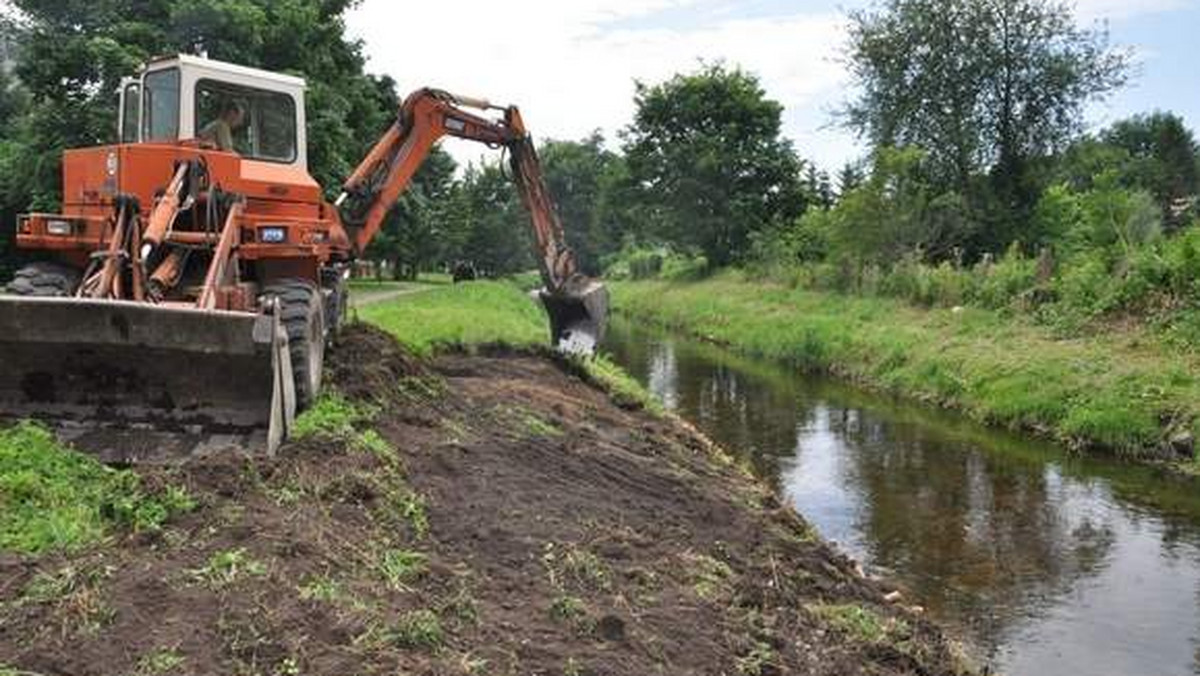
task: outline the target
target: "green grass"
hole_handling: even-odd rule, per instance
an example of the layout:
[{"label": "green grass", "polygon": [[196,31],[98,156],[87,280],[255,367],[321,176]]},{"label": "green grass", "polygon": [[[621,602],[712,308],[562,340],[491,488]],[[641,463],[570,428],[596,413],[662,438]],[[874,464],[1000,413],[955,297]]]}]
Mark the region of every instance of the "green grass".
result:
[{"label": "green grass", "polygon": [[438,348],[490,343],[520,346],[547,343],[549,332],[542,311],[530,298],[511,283],[500,281],[479,281],[458,285],[442,287],[389,302],[373,304],[359,310],[360,319],[377,325],[394,335],[414,353],[428,355]]},{"label": "green grass", "polygon": [[428,572],[428,557],[421,553],[409,550],[399,549],[386,549],[380,556],[378,563],[379,571],[393,589],[404,591],[408,589],[407,583],[417,580]]},{"label": "green grass", "polygon": [[1186,431],[1200,437],[1200,359],[1171,349],[1147,334],[1128,329],[1082,339],[1060,339],[1049,330],[1017,318],[979,309],[920,309],[892,299],[851,297],[746,280],[740,273],[728,272],[700,282],[611,282],[614,305],[621,313],[669,326],[754,356],[783,361],[799,369],[831,372],[888,391],[962,410],[982,421],[1015,429],[1035,429],[1073,447],[1101,448],[1131,455],[1150,455],[1162,449],[1168,436]]},{"label": "green grass", "polygon": [[[523,348],[549,346],[549,327],[543,309],[517,283],[510,281],[477,281],[437,289],[367,306],[360,311],[359,318],[383,328],[416,354],[428,356],[440,349],[485,344],[499,344]],[[618,404],[660,412],[662,407],[640,384],[603,356],[590,359],[581,359],[576,362],[593,382],[610,394]]]},{"label": "green grass", "polygon": [[805,607],[808,611],[842,633],[861,643],[874,644],[893,643],[907,638],[910,633],[910,627],[903,620],[887,618],[870,609],[854,604],[812,604]]},{"label": "green grass", "polygon": [[426,609],[421,609],[408,612],[401,616],[389,636],[392,642],[404,648],[436,650],[444,644],[445,639],[440,620],[436,612]]},{"label": "green grass", "polygon": [[247,577],[258,577],[266,574],[266,566],[250,556],[244,548],[233,549],[214,552],[202,567],[188,571],[193,579],[215,589],[223,588]]},{"label": "green grass", "polygon": [[171,516],[193,509],[195,503],[181,487],[169,486],[153,495],[145,492],[136,473],[108,468],[89,456],[76,452],[60,444],[48,430],[33,423],[20,423],[0,430],[0,550],[34,553],[56,550],[74,550],[99,540],[116,528],[139,531],[159,529]]}]

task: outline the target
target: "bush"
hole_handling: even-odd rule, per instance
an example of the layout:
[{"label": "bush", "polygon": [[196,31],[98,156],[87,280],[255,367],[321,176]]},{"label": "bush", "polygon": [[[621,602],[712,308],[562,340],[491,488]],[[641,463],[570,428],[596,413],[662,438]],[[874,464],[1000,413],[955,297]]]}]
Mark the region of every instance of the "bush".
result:
[{"label": "bush", "polygon": [[659,278],[668,279],[693,279],[701,276],[710,268],[707,259],[702,255],[691,255],[675,251],[666,246],[646,247],[627,245],[617,254],[608,258],[606,262],[604,276],[609,279],[618,280],[639,280]]},{"label": "bush", "polygon": [[1037,286],[1037,261],[1024,256],[1019,246],[1013,244],[1005,255],[993,264],[981,263],[975,267],[972,277],[972,292],[968,302],[989,309],[1001,309],[1011,307],[1018,299],[1025,298]]}]

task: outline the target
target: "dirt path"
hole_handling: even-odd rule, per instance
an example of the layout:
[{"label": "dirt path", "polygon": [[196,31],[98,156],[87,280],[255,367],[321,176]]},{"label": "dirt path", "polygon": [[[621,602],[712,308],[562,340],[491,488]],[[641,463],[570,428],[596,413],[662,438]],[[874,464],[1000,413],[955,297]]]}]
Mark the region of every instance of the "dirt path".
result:
[{"label": "dirt path", "polygon": [[356,308],[371,304],[387,301],[403,296],[430,290],[438,287],[434,285],[418,283],[404,283],[403,286],[389,286],[379,289],[361,289],[352,291],[350,298],[350,306]]},{"label": "dirt path", "polygon": [[936,628],[883,598],[889,587],[863,578],[768,492],[727,464],[703,437],[679,423],[616,407],[604,394],[549,357],[504,353],[445,356],[428,365],[416,362],[375,329],[353,328],[333,355],[334,383],[351,399],[380,411],[354,432],[330,421],[331,436],[287,444],[276,460],[204,460],[150,478],[184,484],[202,505],[165,532],[122,537],[86,553],[41,560],[0,559],[0,664],[37,674],[330,674],[630,674],[951,674],[959,662]]}]

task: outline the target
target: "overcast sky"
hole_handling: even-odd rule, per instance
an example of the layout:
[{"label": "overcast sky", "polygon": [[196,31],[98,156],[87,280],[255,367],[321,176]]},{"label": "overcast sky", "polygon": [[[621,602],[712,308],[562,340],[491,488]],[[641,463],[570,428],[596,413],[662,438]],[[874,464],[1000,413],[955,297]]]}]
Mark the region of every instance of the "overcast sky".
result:
[{"label": "overcast sky", "polygon": [[[785,105],[784,131],[803,156],[832,171],[864,152],[852,136],[832,125],[831,111],[850,95],[839,53],[845,38],[845,9],[865,6],[867,0],[596,0],[409,2],[366,0],[347,17],[351,35],[364,39],[371,72],[392,75],[403,92],[425,85],[520,105],[529,128],[538,138],[579,139],[598,128],[615,147],[616,133],[631,120],[634,79],[652,83],[697,67],[700,60],[722,60],[758,74],[769,96]],[[1098,127],[1129,114],[1156,109],[1176,110],[1194,128],[1200,125],[1200,76],[1196,67],[1200,45],[1200,0],[1078,0],[1078,16],[1087,26],[1106,21],[1114,43],[1135,49],[1140,71],[1131,86],[1089,111],[1089,123]],[[488,151],[458,140],[446,146],[462,162],[477,159]]]}]

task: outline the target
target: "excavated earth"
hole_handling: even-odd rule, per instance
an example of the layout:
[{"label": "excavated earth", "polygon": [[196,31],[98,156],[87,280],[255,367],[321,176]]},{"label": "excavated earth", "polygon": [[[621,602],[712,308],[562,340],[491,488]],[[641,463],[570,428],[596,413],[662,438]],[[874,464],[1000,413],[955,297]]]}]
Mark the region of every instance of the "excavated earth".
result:
[{"label": "excavated earth", "polygon": [[[227,457],[165,469],[139,469],[151,485],[181,484],[199,504],[160,532],[118,535],[81,553],[35,557],[0,556],[0,664],[21,673],[77,676],[174,674],[351,675],[360,674],[952,674],[964,668],[953,645],[881,582],[864,579],[853,562],[830,550],[789,507],[728,462],[704,437],[677,420],[618,405],[573,366],[548,355],[484,349],[418,361],[378,330],[356,325],[344,335],[331,359],[332,385],[350,400],[377,412],[357,429],[289,442],[274,459]],[[387,454],[373,432],[397,450]]]}]

